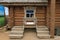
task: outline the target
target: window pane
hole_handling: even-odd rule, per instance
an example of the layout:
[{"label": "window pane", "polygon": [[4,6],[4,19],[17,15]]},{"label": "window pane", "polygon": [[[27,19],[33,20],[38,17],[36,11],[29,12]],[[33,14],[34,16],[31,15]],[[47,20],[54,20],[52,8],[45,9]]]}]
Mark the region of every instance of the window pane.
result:
[{"label": "window pane", "polygon": [[33,14],[33,10],[27,10],[27,12],[26,10],[27,14]]},{"label": "window pane", "polygon": [[29,14],[26,14],[27,17],[29,17]]},{"label": "window pane", "polygon": [[33,17],[33,14],[30,14],[30,17]]},{"label": "window pane", "polygon": [[26,10],[26,17],[33,17],[34,15],[34,10]]}]

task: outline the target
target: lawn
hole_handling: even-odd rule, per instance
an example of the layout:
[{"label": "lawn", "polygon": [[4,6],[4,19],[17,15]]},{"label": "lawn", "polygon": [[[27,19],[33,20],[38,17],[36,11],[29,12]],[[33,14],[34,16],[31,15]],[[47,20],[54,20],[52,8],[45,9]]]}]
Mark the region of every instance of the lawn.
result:
[{"label": "lawn", "polygon": [[0,27],[4,26],[4,16],[0,16]]}]

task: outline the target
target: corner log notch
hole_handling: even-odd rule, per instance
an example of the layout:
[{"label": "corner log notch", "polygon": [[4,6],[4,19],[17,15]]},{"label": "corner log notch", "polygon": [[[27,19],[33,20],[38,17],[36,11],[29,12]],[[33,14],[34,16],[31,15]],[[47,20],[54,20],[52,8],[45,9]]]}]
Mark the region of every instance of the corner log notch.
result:
[{"label": "corner log notch", "polygon": [[55,24],[55,7],[56,3],[55,5],[56,1],[57,0],[51,0],[50,11],[50,19],[51,17],[50,22],[50,32],[51,38],[54,38],[54,34]]},{"label": "corner log notch", "polygon": [[8,21],[8,25],[9,27],[7,28],[10,28],[14,26],[14,7],[9,7],[9,14]]}]

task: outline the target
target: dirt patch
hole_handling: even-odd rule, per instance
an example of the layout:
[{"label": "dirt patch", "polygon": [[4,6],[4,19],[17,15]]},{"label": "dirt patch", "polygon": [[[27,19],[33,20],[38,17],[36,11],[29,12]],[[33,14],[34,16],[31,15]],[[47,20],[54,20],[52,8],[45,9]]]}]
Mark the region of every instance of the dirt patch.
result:
[{"label": "dirt patch", "polygon": [[[25,29],[24,35],[23,39],[20,40],[60,40],[60,36],[57,36],[53,39],[39,39],[36,34],[36,30],[34,29]],[[8,38],[9,32],[0,32],[0,40],[9,40],[9,36]]]},{"label": "dirt patch", "polygon": [[0,34],[0,40],[9,40],[8,33],[2,32]]}]

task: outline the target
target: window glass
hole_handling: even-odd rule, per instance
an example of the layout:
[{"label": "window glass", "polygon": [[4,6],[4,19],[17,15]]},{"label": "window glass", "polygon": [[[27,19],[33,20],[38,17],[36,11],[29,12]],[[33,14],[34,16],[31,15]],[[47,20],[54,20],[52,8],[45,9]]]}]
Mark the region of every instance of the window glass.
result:
[{"label": "window glass", "polygon": [[33,10],[27,10],[26,13],[26,17],[32,17],[34,12]]},{"label": "window glass", "polygon": [[27,10],[27,12],[26,10],[27,14],[33,14],[33,10]]},{"label": "window glass", "polygon": [[29,14],[26,14],[27,17],[29,17]]}]

